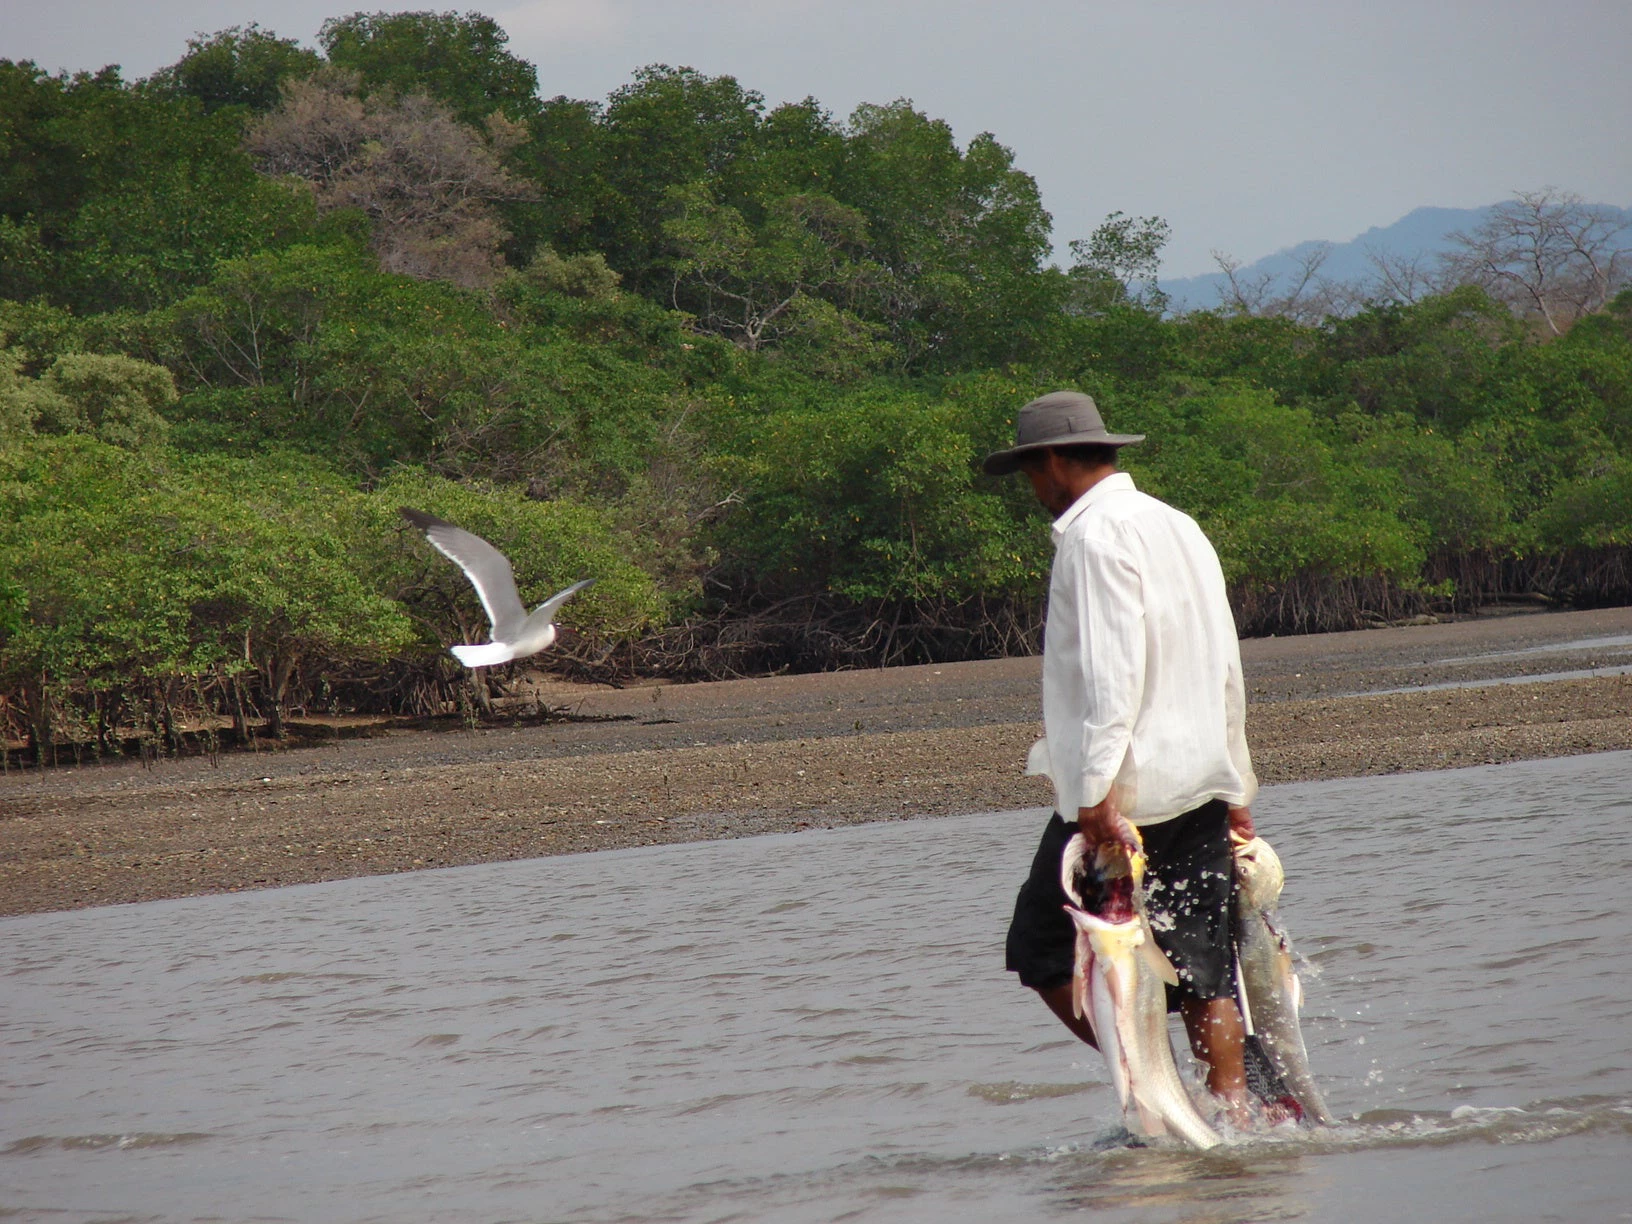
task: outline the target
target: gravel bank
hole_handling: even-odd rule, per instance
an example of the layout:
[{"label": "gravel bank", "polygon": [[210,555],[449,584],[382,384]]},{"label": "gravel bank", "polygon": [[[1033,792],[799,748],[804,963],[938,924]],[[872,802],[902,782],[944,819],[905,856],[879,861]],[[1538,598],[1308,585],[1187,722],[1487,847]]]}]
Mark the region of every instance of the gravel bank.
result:
[{"label": "gravel bank", "polygon": [[[1026,749],[1038,733],[1038,660],[1017,660],[615,690],[542,684],[537,694],[574,720],[467,731],[382,729],[327,746],[140,764],[123,762],[0,777],[0,914],[27,913],[618,847],[1047,804],[1047,785],[1020,775]],[[1243,643],[1250,691],[1249,738],[1264,783],[1397,772],[1632,748],[1632,608],[1599,611],[1489,617],[1454,623]]]}]

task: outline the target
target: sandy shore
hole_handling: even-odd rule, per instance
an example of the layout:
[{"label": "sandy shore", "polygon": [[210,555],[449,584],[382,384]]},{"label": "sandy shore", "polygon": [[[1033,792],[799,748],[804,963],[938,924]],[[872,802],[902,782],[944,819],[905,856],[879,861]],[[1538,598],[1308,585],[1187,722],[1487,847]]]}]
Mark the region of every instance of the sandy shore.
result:
[{"label": "sandy shore", "polygon": [[[543,683],[538,693],[567,719],[471,731],[381,730],[324,746],[159,762],[122,762],[0,776],[0,914],[27,913],[618,847],[1047,804],[1047,785],[1020,775],[1026,749],[1038,733],[1039,660],[1016,660],[614,690]],[[1249,739],[1264,783],[1386,773],[1632,748],[1632,608],[1589,612],[1494,616],[1449,623],[1243,643],[1250,692]]]}]

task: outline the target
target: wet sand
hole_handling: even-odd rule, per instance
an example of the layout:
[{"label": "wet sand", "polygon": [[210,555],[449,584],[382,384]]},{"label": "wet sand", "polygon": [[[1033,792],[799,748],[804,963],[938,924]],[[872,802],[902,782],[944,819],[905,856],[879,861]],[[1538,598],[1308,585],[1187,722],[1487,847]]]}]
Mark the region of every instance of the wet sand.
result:
[{"label": "wet sand", "polygon": [[[38,912],[645,844],[740,836],[861,822],[1046,805],[1047,784],[1020,775],[1026,750],[1038,733],[1040,661],[1035,658],[614,690],[543,682],[536,694],[565,718],[540,724],[443,731],[382,729],[368,738],[336,739],[332,745],[163,761],[149,767],[129,761],[0,776],[0,914]],[[1632,608],[1588,612],[1489,616],[1451,623],[1245,642],[1250,742],[1264,783],[1369,775],[1632,748]]]}]

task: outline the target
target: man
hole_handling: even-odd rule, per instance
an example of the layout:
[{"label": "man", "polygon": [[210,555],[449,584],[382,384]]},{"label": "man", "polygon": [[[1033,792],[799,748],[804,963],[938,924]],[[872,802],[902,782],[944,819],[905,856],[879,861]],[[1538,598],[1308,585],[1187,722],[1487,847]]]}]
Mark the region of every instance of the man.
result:
[{"label": "man", "polygon": [[1193,519],[1136,489],[1131,477],[1115,468],[1120,447],[1143,441],[1143,435],[1111,435],[1089,396],[1062,390],[1031,401],[1018,414],[1015,446],[987,457],[983,469],[992,476],[1024,471],[1040,503],[1052,514],[1055,545],[1045,628],[1043,693],[1045,737],[1033,751],[1032,772],[1048,772],[1056,788],[1056,807],[1019,897],[1007,944],[1007,964],[1081,1040],[1094,1044],[1091,1028],[1071,1013],[1070,988],[1075,936],[1059,881],[1061,852],[1079,828],[1090,850],[1110,841],[1142,846],[1147,858],[1147,906],[1156,940],[1172,961],[1181,983],[1169,996],[1183,1017],[1194,1052],[1208,1067],[1207,1086],[1239,1122],[1246,1114],[1242,1019],[1236,1003],[1230,918],[1231,835],[1252,837],[1249,804],[1257,788],[1244,735],[1245,696],[1237,636],[1217,555]]}]

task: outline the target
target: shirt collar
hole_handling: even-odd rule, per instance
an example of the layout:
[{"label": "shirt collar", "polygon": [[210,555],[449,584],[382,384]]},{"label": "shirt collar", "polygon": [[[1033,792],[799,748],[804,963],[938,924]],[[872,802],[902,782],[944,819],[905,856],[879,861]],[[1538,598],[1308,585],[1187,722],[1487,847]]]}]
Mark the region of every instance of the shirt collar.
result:
[{"label": "shirt collar", "polygon": [[1130,473],[1117,471],[1098,481],[1053,522],[1052,533],[1057,542],[1075,521],[1079,518],[1093,505],[1104,497],[1115,492],[1135,490],[1135,484]]}]

